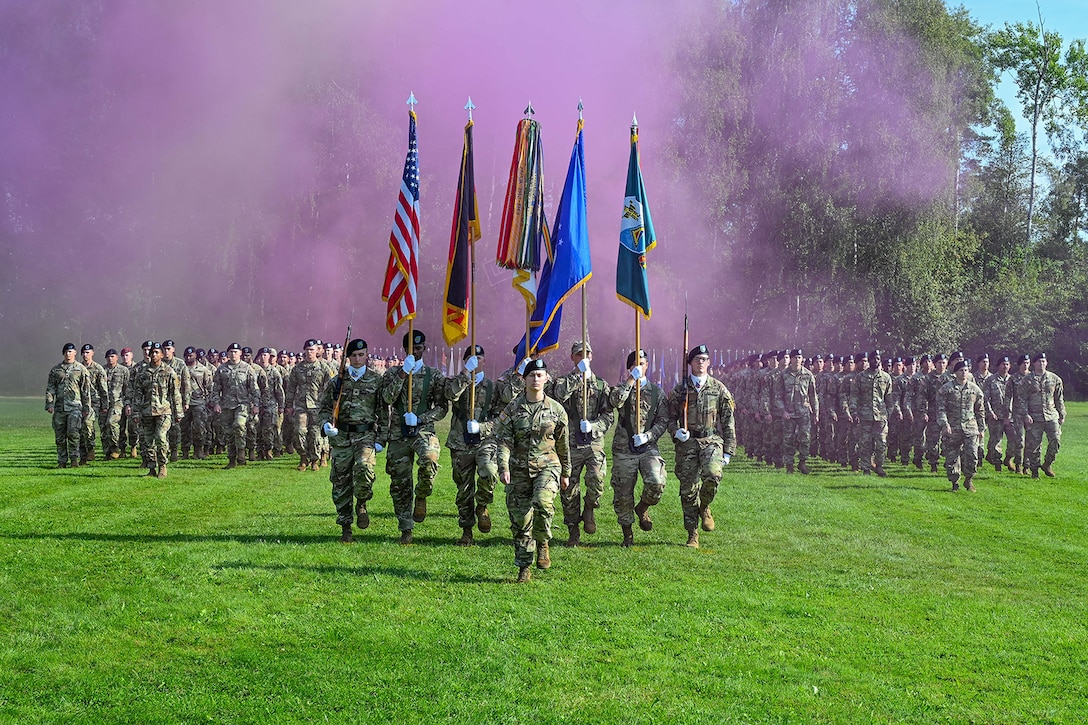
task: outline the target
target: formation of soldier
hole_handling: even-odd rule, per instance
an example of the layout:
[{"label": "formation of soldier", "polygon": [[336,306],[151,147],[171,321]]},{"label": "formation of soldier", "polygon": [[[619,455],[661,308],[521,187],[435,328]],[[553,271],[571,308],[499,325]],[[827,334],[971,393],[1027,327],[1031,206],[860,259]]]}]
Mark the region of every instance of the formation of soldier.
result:
[{"label": "formation of soldier", "polygon": [[402,339],[405,358],[370,356],[365,339],[351,339],[344,348],[308,338],[299,353],[229,344],[223,351],[190,347],[177,359],[173,340],[144,342],[142,359],[133,363],[130,349],[106,350],[104,367],[95,363],[93,346],[64,345],[63,360],[49,372],[45,409],[52,414],[59,467],[75,467],[95,459],[97,421],[104,458],[139,457],[149,476],[166,477],[168,461],[227,453],[227,469],[296,452],[299,472],[331,467],[332,496],[343,543],[353,542],[353,527],[367,529],[378,455],[384,451],[401,544],[411,545],[414,527],[425,521],[442,450],[434,426],[453,409],[448,438],[462,546],[474,544],[473,531],[490,532],[495,486],[503,482],[520,581],[529,581],[531,566],[549,568],[555,498],[559,497],[569,547],[597,531],[596,516],[609,472],[603,443],[613,423],[611,487],[623,547],[633,546],[635,523],[644,532],[654,528],[649,510],[660,502],[667,480],[659,439],[671,434],[688,547],[699,547],[699,531],[715,530],[711,507],[724,471],[740,444],[748,459],[807,476],[814,458],[884,478],[889,462],[937,472],[941,454],[951,488],[975,491],[974,478],[981,461],[1017,473],[1052,476],[1065,414],[1062,380],[1047,369],[1046,354],[1018,357],[1015,373],[1007,356],[998,359],[993,373],[984,354],[971,366],[961,353],[884,358],[877,352],[807,358],[799,348],[752,355],[711,375],[710,352],[703,344],[688,351],[686,376],[668,393],[648,379],[645,351],[629,353],[625,378],[614,386],[592,371],[592,349],[587,340],[572,344],[570,372],[559,375],[534,354],[493,380],[485,376],[483,347],[467,348],[459,374],[449,375],[425,364],[426,334],[417,330]]}]

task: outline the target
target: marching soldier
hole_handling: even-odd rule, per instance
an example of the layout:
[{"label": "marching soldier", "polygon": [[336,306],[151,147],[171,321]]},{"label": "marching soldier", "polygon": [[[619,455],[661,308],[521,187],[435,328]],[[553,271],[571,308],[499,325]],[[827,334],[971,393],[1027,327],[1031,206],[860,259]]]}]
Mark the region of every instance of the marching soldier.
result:
[{"label": "marching soldier", "polygon": [[[648,510],[660,502],[666,481],[665,463],[658,450],[657,442],[666,431],[669,423],[665,394],[661,387],[649,381],[647,375],[648,362],[645,351],[639,349],[637,362],[635,351],[629,354],[626,362],[629,372],[627,380],[609,391],[609,404],[617,413],[617,426],[612,445],[613,468],[611,482],[614,493],[613,506],[623,533],[622,547],[633,546],[633,525],[636,518],[642,531],[651,531],[653,526]],[[643,488],[639,503],[635,504],[634,492],[639,474],[643,477]],[[636,412],[635,386],[639,386],[638,407]]]},{"label": "marching soldier", "polygon": [[902,424],[902,391],[898,386],[899,379],[903,376],[904,362],[903,357],[896,357],[892,358],[887,371],[892,381],[891,400],[887,412],[888,416],[887,437],[887,460],[894,462],[899,460],[899,447]]},{"label": "marching soldier", "polygon": [[122,430],[121,426],[124,404],[125,391],[129,381],[129,369],[120,363],[117,351],[111,348],[105,353],[106,364],[104,368],[106,373],[107,399],[101,421],[103,455],[110,459],[118,459],[122,452]]},{"label": "marching soldier", "polygon": [[[169,339],[162,343],[163,355],[163,362],[172,368],[178,376],[183,408],[186,414],[191,403],[191,389],[190,370],[183,360],[175,356],[175,342]],[[171,462],[176,462],[179,458],[179,452],[181,444],[182,425],[171,426],[168,433],[169,447],[169,458]]]},{"label": "marching soldier", "polygon": [[1010,361],[1009,356],[1003,356],[997,360],[996,372],[988,377],[983,388],[984,394],[984,405],[988,434],[987,451],[985,460],[995,466],[995,471],[1000,472],[1003,465],[1009,465],[1009,459],[1002,460],[1002,437],[1008,438],[1010,449],[1015,432],[1012,422],[1013,415],[1012,404],[1013,391],[1011,387],[1012,379],[1009,373]]},{"label": "marching soldier", "polygon": [[[913,419],[913,452],[912,461],[917,469],[922,470],[927,441],[930,411],[926,389],[928,377],[932,369],[932,355],[924,354],[918,358],[919,368],[912,376],[907,394],[910,401],[910,412]],[[937,415],[935,409],[931,415]]]},{"label": "marching soldier", "polygon": [[134,416],[128,415],[124,410],[123,402],[127,395],[127,385],[132,384],[135,362],[133,358],[133,352],[131,348],[125,347],[120,350],[120,364],[128,370],[128,380],[126,384],[126,389],[122,394],[122,416],[120,426],[119,444],[122,457],[135,457],[137,453],[138,439],[138,426]]},{"label": "marching soldier", "polygon": [[523,369],[524,389],[503,409],[495,428],[499,476],[506,489],[506,500],[515,552],[514,563],[519,568],[518,583],[527,583],[531,576],[530,568],[535,554],[537,568],[546,569],[551,565],[549,548],[555,496],[568,485],[571,468],[568,441],[568,418],[563,406],[544,394],[548,378],[547,367],[542,359],[526,361]]},{"label": "marching soldier", "polygon": [[977,450],[985,420],[982,391],[970,376],[966,361],[961,358],[955,364],[953,378],[941,387],[935,401],[937,423],[944,436],[945,468],[953,491],[958,490],[961,470],[964,477],[964,487],[971,492],[975,491],[973,480],[978,463]]},{"label": "marching soldier", "polygon": [[926,378],[925,385],[928,409],[930,412],[926,434],[926,451],[925,456],[930,464],[930,472],[937,473],[941,453],[942,437],[941,423],[937,420],[937,396],[941,388],[951,380],[952,376],[947,372],[948,356],[943,353],[933,356],[933,369]]},{"label": "marching soldier", "polygon": [[723,466],[728,464],[735,451],[734,404],[732,396],[723,384],[709,375],[709,352],[704,344],[689,350],[687,357],[688,373],[669,395],[667,403],[671,430],[675,439],[676,474],[680,482],[680,494],[685,528],[688,533],[687,547],[699,547],[698,529],[701,524],[704,531],[714,531],[715,523],[710,509],[722,477]]},{"label": "marching soldier", "polygon": [[[433,490],[441,447],[433,426],[448,413],[448,403],[444,396],[442,376],[436,369],[425,365],[422,358],[426,349],[425,334],[415,329],[410,342],[407,332],[403,337],[402,345],[407,355],[399,370],[387,372],[382,378],[381,399],[391,410],[387,431],[388,445],[385,471],[391,478],[390,489],[403,545],[411,545],[414,525],[425,520],[427,512],[426,500]],[[412,472],[413,458],[417,463],[417,479],[414,485]],[[412,395],[409,401],[407,382],[412,375]]]},{"label": "marching soldier", "polygon": [[217,369],[213,379],[212,406],[215,413],[221,417],[221,424],[229,435],[229,440],[227,448],[228,463],[224,468],[231,469],[241,465],[246,465],[246,435],[248,416],[258,414],[260,396],[255,374],[251,366],[241,360],[242,348],[236,341],[225,349],[229,359]]},{"label": "marching soldier", "polygon": [[858,433],[858,457],[863,474],[869,475],[873,469],[879,477],[888,476],[883,467],[887,450],[887,437],[888,408],[894,408],[891,376],[881,368],[880,351],[871,351],[868,357],[869,366],[856,374],[852,388],[854,398],[851,402],[851,408],[857,421]]},{"label": "marching soldier", "polygon": [[207,438],[208,429],[207,420],[208,406],[214,382],[213,370],[199,361],[196,349],[189,345],[184,351],[184,360],[189,377],[190,401],[181,425],[181,450],[182,458],[189,458],[191,449],[193,457],[201,460],[206,459],[208,453],[206,446],[210,447]]},{"label": "marching soldier", "polygon": [[[1030,472],[1024,458],[1025,444],[1025,427],[1022,415],[1014,414],[1012,420],[1013,436],[1009,438],[1005,466],[1011,465],[1012,470],[1017,473],[1026,474]],[[1011,406],[1015,414],[1018,404],[1018,397],[1021,391],[1019,385],[1022,380],[1030,374],[1031,357],[1027,354],[1022,354],[1018,359],[1018,369],[1012,376],[1010,383],[1012,394]]]},{"label": "marching soldier", "polygon": [[[457,488],[456,501],[459,525],[463,533],[458,545],[467,546],[473,545],[473,528],[474,522],[481,533],[489,533],[492,526],[489,507],[493,500],[495,486],[498,480],[497,446],[493,437],[495,422],[505,406],[500,399],[495,381],[487,379],[482,369],[485,359],[484,349],[478,345],[474,348],[469,347],[464,350],[462,373],[446,378],[444,394],[452,409],[451,423],[446,445],[450,452],[454,482]],[[470,409],[470,397],[474,397],[474,408]],[[473,396],[468,392],[474,386]]]},{"label": "marching soldier", "polygon": [[[552,396],[562,404],[570,421],[578,420],[577,428],[569,435],[571,466],[571,485],[561,492],[564,523],[568,527],[569,538],[565,545],[572,547],[580,544],[579,523],[584,527],[586,534],[596,533],[595,509],[599,507],[607,471],[607,459],[604,448],[604,437],[615,416],[608,401],[609,384],[591,371],[592,349],[587,341],[577,341],[572,345],[571,359],[575,366],[572,372],[554,381]],[[585,499],[583,508],[581,493],[581,480],[583,469],[585,473]]]},{"label": "marching soldier", "polygon": [[105,408],[108,403],[107,377],[104,368],[93,360],[94,352],[94,345],[87,343],[81,347],[82,364],[88,371],[91,381],[91,407],[88,415],[84,416],[80,440],[81,462],[95,461],[96,435],[96,423],[99,415],[105,417]]},{"label": "marching soldier", "polygon": [[337,377],[324,389],[318,415],[318,422],[330,442],[332,497],[337,513],[337,522],[342,528],[341,543],[353,543],[352,524],[353,515],[360,530],[366,529],[370,522],[366,504],[373,497],[373,485],[375,480],[376,454],[383,449],[378,440],[378,412],[381,407],[379,390],[383,377],[367,366],[368,358],[367,342],[362,339],[352,339],[346,349],[348,361],[343,374]]},{"label": "marching soldier", "polygon": [[76,346],[72,343],[66,343],[62,349],[62,361],[50,370],[47,380],[45,411],[51,413],[58,459],[57,468],[77,467],[81,466],[80,441],[84,416],[89,414],[91,407],[91,384],[90,375],[85,366],[76,361]]},{"label": "marching soldier", "polygon": [[774,379],[772,400],[774,413],[783,423],[783,457],[787,473],[793,473],[795,458],[802,474],[806,475],[810,473],[807,462],[811,441],[811,429],[813,420],[819,421],[819,403],[817,397],[815,375],[802,365],[803,355],[801,348],[790,351],[788,366]]},{"label": "marching soldier", "polygon": [[148,462],[148,476],[166,478],[169,445],[167,435],[172,424],[181,420],[183,416],[183,408],[178,377],[172,368],[164,362],[162,345],[157,342],[150,342],[148,364],[140,369],[131,387],[131,394],[126,404],[128,408],[138,410],[141,430],[141,443],[145,447],[144,460]]},{"label": "marching soldier", "polygon": [[264,375],[265,383],[262,393],[256,444],[256,457],[260,460],[273,460],[273,451],[275,444],[278,418],[285,402],[283,383],[278,367],[274,364],[271,348],[263,347],[258,350],[255,367]]},{"label": "marching soldier", "polygon": [[[1060,448],[1061,430],[1065,417],[1063,381],[1059,376],[1047,370],[1047,359],[1045,353],[1039,352],[1032,360],[1033,371],[1021,378],[1018,384],[1016,398],[1016,415],[1022,422],[1026,431],[1024,466],[1031,469],[1032,478],[1038,478],[1040,468],[1049,477],[1055,477],[1052,465]],[[1047,448],[1045,456],[1040,467],[1041,447],[1044,433],[1047,439]]]},{"label": "marching soldier", "polygon": [[319,359],[320,340],[309,339],[305,341],[302,361],[296,364],[289,375],[285,390],[286,415],[294,417],[295,429],[295,447],[301,459],[296,470],[319,470],[321,457],[320,430],[317,421],[322,391],[326,383],[330,378],[329,369],[324,361]]},{"label": "marching soldier", "polygon": [[911,451],[913,443],[913,431],[914,421],[913,417],[911,384],[915,371],[915,359],[912,355],[902,358],[903,362],[900,374],[893,381],[893,397],[895,401],[894,414],[899,421],[898,429],[897,458],[903,466],[909,465],[911,458]]}]

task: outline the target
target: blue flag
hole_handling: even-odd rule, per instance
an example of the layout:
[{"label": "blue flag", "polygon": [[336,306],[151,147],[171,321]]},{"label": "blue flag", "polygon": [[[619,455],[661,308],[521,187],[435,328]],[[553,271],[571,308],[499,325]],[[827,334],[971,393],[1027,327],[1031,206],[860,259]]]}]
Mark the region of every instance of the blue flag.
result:
[{"label": "blue flag", "polygon": [[[583,121],[579,119],[576,137],[561,198],[559,202],[552,233],[550,252],[542,269],[537,294],[537,303],[530,321],[530,341],[529,352],[543,353],[558,348],[563,303],[592,277],[588,232],[585,167],[583,137]],[[520,349],[524,350],[524,336],[519,344]]]},{"label": "blue flag", "polygon": [[621,218],[620,242],[617,263],[616,290],[618,298],[640,311],[649,320],[651,313],[646,265],[646,253],[656,247],[656,237],[639,164],[637,126],[631,126],[631,148],[623,213]]}]

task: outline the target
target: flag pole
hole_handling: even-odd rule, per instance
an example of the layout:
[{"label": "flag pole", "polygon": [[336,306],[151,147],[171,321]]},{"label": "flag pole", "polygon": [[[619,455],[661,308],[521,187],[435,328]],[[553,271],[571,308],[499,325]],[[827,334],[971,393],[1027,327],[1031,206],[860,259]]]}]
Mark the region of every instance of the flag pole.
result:
[{"label": "flag pole", "polygon": [[[530,307],[528,300],[526,300],[525,323],[525,356],[527,359],[530,355],[531,316],[533,311]],[[535,113],[530,100],[523,112],[525,120],[532,120],[532,117]],[[535,271],[530,268],[528,272],[531,278],[535,275]]]},{"label": "flag pole", "polygon": [[[583,357],[586,357],[586,349],[588,345],[588,315],[587,284],[582,284],[580,292],[581,304],[581,337],[583,345]],[[586,415],[588,420],[588,391],[589,387],[587,378],[583,374],[582,383],[582,407],[583,415]],[[584,122],[583,112],[584,106],[581,98],[578,103],[579,121],[579,133]]]},{"label": "flag pole", "polygon": [[[474,245],[470,232],[468,242],[468,252],[470,275],[470,286],[468,302],[469,315],[470,350],[472,355],[476,354],[475,318],[476,274],[476,264],[474,250]],[[475,392],[475,383],[476,373],[472,370],[469,381],[469,412],[470,418],[475,418],[476,403]],[[464,107],[467,112],[469,126],[473,124],[472,112],[475,107],[469,95],[467,102]]]},{"label": "flag pole", "polygon": [[[413,402],[413,373],[409,372],[407,383],[407,412],[413,412],[414,407]],[[412,353],[414,337],[414,314],[408,320],[408,348],[406,351],[406,357]],[[410,113],[414,115],[414,107],[418,102],[415,97],[413,92],[405,103],[410,106]]]},{"label": "flag pole", "polygon": [[[636,380],[635,389],[635,424],[636,430],[632,431],[632,435],[642,433],[640,382]],[[634,344],[635,360],[635,365],[638,366],[640,361],[639,351],[640,349],[640,329],[641,311],[635,305],[635,340]],[[637,145],[638,133],[638,128],[637,115],[633,113],[630,130],[632,143]]]}]

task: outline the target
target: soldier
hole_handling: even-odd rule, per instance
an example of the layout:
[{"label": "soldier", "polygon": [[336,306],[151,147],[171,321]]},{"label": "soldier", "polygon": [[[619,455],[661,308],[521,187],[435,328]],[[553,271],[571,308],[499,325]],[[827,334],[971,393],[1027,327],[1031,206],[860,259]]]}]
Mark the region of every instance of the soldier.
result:
[{"label": "soldier", "polygon": [[81,462],[95,461],[96,435],[96,423],[99,415],[104,416],[105,408],[108,403],[107,377],[104,368],[93,360],[94,352],[94,345],[87,343],[81,347],[82,363],[89,373],[91,381],[91,407],[89,413],[83,418],[80,442]]},{"label": "soldier", "polygon": [[[262,391],[256,445],[256,457],[260,460],[273,460],[273,452],[276,436],[278,419],[285,402],[285,396],[282,379],[277,366],[273,363],[272,350],[266,346],[258,350],[256,361],[257,367],[264,376],[265,385]],[[260,379],[258,381],[260,389]]]},{"label": "soldier", "polygon": [[[122,393],[122,415],[120,425],[119,446],[122,457],[135,457],[138,443],[138,426],[134,416],[130,416],[124,412],[123,402],[127,395],[127,390]],[[126,385],[131,384],[133,379],[134,365],[133,353],[131,348],[126,347],[121,349],[119,364],[128,369],[128,380]]]},{"label": "soldier", "polygon": [[858,425],[858,456],[863,475],[869,475],[873,469],[882,478],[888,476],[883,467],[887,451],[887,425],[889,408],[894,408],[891,376],[881,368],[879,351],[871,351],[868,357],[869,366],[856,374],[852,388],[853,398],[850,406]]},{"label": "soldier", "polygon": [[[931,354],[923,354],[918,359],[918,369],[912,377],[907,394],[911,402],[910,408],[913,419],[913,452],[912,461],[917,469],[922,470],[925,451],[928,443],[927,436],[928,432],[930,411],[927,392],[927,381],[933,366]],[[932,411],[932,415],[936,416],[936,411]]]},{"label": "soldier", "polygon": [[[1032,360],[1033,371],[1019,380],[1017,387],[1015,415],[1023,422],[1026,432],[1024,467],[1030,468],[1032,477],[1038,479],[1040,468],[1049,477],[1055,477],[1052,465],[1060,448],[1061,430],[1065,417],[1063,381],[1058,375],[1048,371],[1046,354],[1040,351]],[[1041,447],[1044,433],[1047,439],[1047,450],[1040,466]]]},{"label": "soldier", "polygon": [[[425,333],[415,330],[410,341],[407,332],[402,339],[402,345],[407,355],[399,370],[390,370],[382,377],[381,400],[392,409],[386,434],[388,442],[386,473],[391,477],[390,488],[403,546],[412,543],[414,524],[425,520],[427,512],[426,498],[432,493],[441,447],[433,426],[446,415],[449,407],[444,395],[442,377],[436,369],[425,365],[422,359],[426,349]],[[412,466],[415,458],[417,462],[417,481],[413,484]],[[409,378],[411,376],[411,396],[409,401]]]},{"label": "soldier", "polygon": [[124,402],[125,390],[129,382],[129,369],[120,363],[117,351],[111,348],[105,353],[106,364],[105,368],[107,395],[101,419],[101,428],[103,452],[104,456],[110,459],[118,459],[121,454],[121,424]]},{"label": "soldier", "polygon": [[914,438],[913,434],[914,422],[912,403],[913,397],[911,386],[916,369],[915,357],[907,356],[902,359],[902,366],[899,376],[893,379],[893,396],[895,403],[894,414],[899,421],[898,429],[897,458],[904,467],[911,463],[911,452]]},{"label": "soldier", "polygon": [[[150,469],[155,466],[154,462],[147,457],[147,453],[150,449],[150,443],[144,439],[144,428],[140,421],[140,406],[130,406],[127,402],[134,392],[130,390],[126,397],[126,410],[130,407],[132,408],[132,415],[135,419],[137,436],[137,443],[142,466]],[[130,372],[130,387],[134,384],[137,376],[150,364],[152,340],[148,339],[143,342],[141,346],[143,358],[132,365]],[[136,455],[134,451],[133,458]]]},{"label": "soldier", "polygon": [[254,372],[251,366],[241,360],[242,346],[235,342],[229,345],[225,351],[228,356],[227,362],[219,366],[213,377],[212,400],[212,407],[215,413],[221,417],[222,425],[229,436],[227,445],[228,463],[224,468],[231,469],[241,465],[246,465],[246,457],[245,453],[247,422],[249,415],[258,415],[260,395]]},{"label": "soldier", "polygon": [[996,372],[987,378],[983,387],[986,424],[989,433],[985,460],[994,465],[995,471],[1001,472],[1003,464],[1008,465],[1008,459],[1002,461],[1002,437],[1008,437],[1010,448],[1015,431],[1012,422],[1013,412],[1011,403],[1013,395],[1011,385],[1012,379],[1009,373],[1010,361],[1008,355],[998,358]]},{"label": "soldier", "polygon": [[823,412],[821,419],[823,428],[821,457],[828,462],[837,462],[838,458],[837,451],[840,443],[837,437],[837,433],[840,428],[838,413],[840,409],[839,401],[840,383],[843,366],[843,358],[830,354],[825,356],[826,368],[824,375],[824,398],[820,400],[820,407]]},{"label": "soldier", "polygon": [[452,408],[452,418],[446,445],[450,452],[454,482],[457,488],[456,503],[458,511],[458,521],[463,533],[458,545],[469,546],[473,545],[473,523],[482,534],[490,532],[492,524],[488,506],[493,502],[494,489],[498,480],[497,445],[493,437],[495,422],[505,406],[500,399],[495,382],[487,378],[482,370],[485,359],[484,349],[478,345],[474,348],[469,347],[464,350],[462,373],[446,378],[444,395]]},{"label": "soldier", "polygon": [[971,492],[976,491],[972,481],[977,467],[977,447],[982,435],[982,427],[985,421],[982,391],[971,378],[966,361],[961,358],[955,363],[954,377],[940,388],[935,403],[937,424],[944,436],[945,468],[953,491],[958,490],[961,470],[964,477],[964,487]]},{"label": "soldier", "polygon": [[[668,428],[668,414],[664,390],[647,378],[648,364],[645,351],[639,349],[637,362],[634,350],[629,354],[626,362],[629,372],[626,380],[609,391],[609,404],[617,413],[617,427],[612,443],[613,469],[611,483],[614,492],[613,507],[623,534],[622,547],[633,546],[633,525],[636,518],[642,531],[651,531],[654,524],[647,510],[661,501],[667,476],[664,461],[659,452],[657,442]],[[643,488],[639,503],[635,504],[634,494],[639,474],[643,477]],[[635,391],[638,385],[637,406]]]},{"label": "soldier", "polygon": [[331,446],[331,467],[332,499],[337,512],[337,522],[342,528],[341,543],[353,543],[352,523],[354,515],[359,529],[366,529],[370,522],[366,504],[373,497],[373,486],[375,479],[376,455],[384,448],[377,440],[378,432],[379,388],[383,377],[367,366],[369,357],[366,340],[353,338],[347,345],[347,364],[342,375],[338,375],[323,391],[318,417],[318,421]]},{"label": "soldier", "polygon": [[866,367],[867,357],[862,353],[856,353],[845,358],[844,371],[840,381],[839,402],[840,409],[839,413],[843,426],[841,431],[840,442],[839,461],[844,467],[849,466],[855,471],[861,470],[857,450],[858,433],[856,412],[853,407],[857,399],[854,387],[856,376]]},{"label": "soldier", "polygon": [[544,394],[548,376],[545,361],[537,359],[526,362],[523,371],[524,389],[504,408],[495,427],[499,476],[506,489],[506,500],[515,552],[514,563],[519,569],[518,584],[530,581],[530,569],[535,554],[537,568],[546,569],[551,565],[549,548],[555,496],[568,486],[571,469],[568,439],[568,417],[562,405]]},{"label": "soldier", "polygon": [[47,380],[45,411],[51,413],[58,459],[57,468],[77,467],[81,466],[80,441],[84,416],[89,414],[91,407],[91,385],[90,374],[82,364],[76,361],[76,346],[72,343],[66,343],[62,349],[62,361],[50,370]]},{"label": "soldier", "polygon": [[926,435],[926,449],[925,456],[930,464],[930,472],[937,473],[941,452],[942,438],[941,425],[937,419],[937,394],[946,383],[950,382],[952,377],[947,370],[949,359],[946,354],[941,353],[933,356],[933,369],[927,376],[925,380],[925,389],[929,414]]},{"label": "soldier", "polygon": [[669,427],[675,439],[676,474],[680,482],[680,494],[685,528],[688,533],[687,547],[699,547],[698,527],[700,523],[704,531],[714,531],[715,523],[710,509],[722,477],[723,466],[729,463],[735,451],[734,404],[732,396],[723,384],[709,375],[709,352],[704,344],[691,349],[687,355],[688,375],[673,389],[668,398]]},{"label": "soldier", "polygon": [[[191,389],[190,370],[183,360],[175,356],[175,344],[173,340],[167,339],[162,343],[163,357],[163,362],[172,368],[178,376],[180,385],[180,392],[184,411],[187,412],[191,402]],[[169,450],[169,458],[171,462],[176,462],[179,458],[182,429],[181,424],[170,428],[168,432]]]},{"label": "soldier", "polygon": [[[591,371],[592,349],[587,341],[578,341],[572,344],[571,357],[574,368],[572,372],[554,381],[552,397],[563,405],[569,421],[578,420],[578,427],[570,434],[571,484],[561,492],[564,523],[568,527],[569,538],[565,545],[571,548],[580,544],[580,522],[588,535],[596,533],[595,509],[599,507],[607,471],[607,459],[604,447],[604,436],[615,418],[609,400],[609,384]],[[585,471],[585,499],[583,508],[581,492],[581,478]]]},{"label": "soldier", "polygon": [[147,475],[166,478],[169,442],[167,438],[169,429],[174,422],[180,422],[183,416],[183,408],[178,377],[172,368],[163,361],[163,349],[160,343],[151,341],[148,364],[140,369],[131,387],[131,394],[125,406],[139,411],[142,444],[145,448],[144,460],[149,462]]},{"label": "soldier", "polygon": [[318,359],[321,345],[319,340],[311,338],[305,341],[302,360],[292,368],[285,387],[285,397],[286,415],[294,417],[295,429],[295,447],[300,457],[297,471],[319,470],[321,457],[320,430],[317,421],[322,391],[330,376],[324,361]]},{"label": "soldier", "polygon": [[756,412],[756,418],[758,423],[759,447],[759,460],[771,465],[775,463],[772,424],[773,412],[771,407],[773,379],[778,366],[777,352],[771,351],[762,354],[763,367],[756,376],[757,395]]},{"label": "soldier", "polygon": [[894,462],[899,459],[899,445],[902,422],[902,392],[897,386],[897,382],[903,375],[904,362],[902,357],[897,356],[890,359],[887,370],[892,382],[891,401],[888,406],[887,445],[887,460]]},{"label": "soldier", "polygon": [[774,413],[783,423],[783,455],[787,473],[794,473],[794,460],[797,459],[800,472],[806,476],[810,473],[807,462],[811,440],[812,423],[819,420],[819,404],[817,396],[815,375],[809,370],[802,366],[803,354],[801,348],[790,351],[788,366],[774,379],[772,400]]},{"label": "soldier", "polygon": [[1027,475],[1029,471],[1024,459],[1025,441],[1025,428],[1023,417],[1015,413],[1018,403],[1017,398],[1021,391],[1019,385],[1022,380],[1030,374],[1031,357],[1027,354],[1022,354],[1018,359],[1018,369],[1012,376],[1010,383],[1012,394],[1011,406],[1014,412],[1012,419],[1013,435],[1008,440],[1008,447],[1004,464],[1011,467],[1014,472]]},{"label": "soldier", "polygon": [[181,424],[181,436],[180,445],[182,458],[189,458],[191,449],[193,457],[202,460],[207,458],[206,444],[208,403],[210,399],[214,382],[214,376],[211,368],[199,362],[197,350],[190,345],[184,349],[184,360],[189,378],[189,404]]},{"label": "soldier", "polygon": [[[817,354],[814,358],[810,358],[812,364],[808,366],[814,376],[817,404],[819,404],[824,376],[825,361],[822,354]],[[817,416],[812,419],[810,436],[809,457],[819,457],[822,443],[822,429]]]}]

